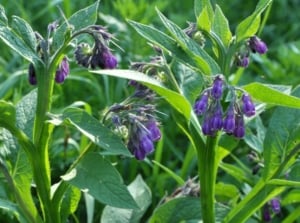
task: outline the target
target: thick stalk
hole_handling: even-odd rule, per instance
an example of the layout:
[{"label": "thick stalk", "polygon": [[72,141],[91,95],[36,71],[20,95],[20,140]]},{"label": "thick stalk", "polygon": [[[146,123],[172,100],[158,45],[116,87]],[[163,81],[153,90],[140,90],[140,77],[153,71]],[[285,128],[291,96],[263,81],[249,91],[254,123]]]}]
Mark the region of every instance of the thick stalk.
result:
[{"label": "thick stalk", "polygon": [[199,174],[200,184],[200,194],[202,214],[202,218],[204,223],[215,223],[215,189],[216,175],[217,169],[215,161],[216,148],[219,140],[218,134],[216,137],[207,137],[206,145],[203,147],[197,147],[198,161]]}]

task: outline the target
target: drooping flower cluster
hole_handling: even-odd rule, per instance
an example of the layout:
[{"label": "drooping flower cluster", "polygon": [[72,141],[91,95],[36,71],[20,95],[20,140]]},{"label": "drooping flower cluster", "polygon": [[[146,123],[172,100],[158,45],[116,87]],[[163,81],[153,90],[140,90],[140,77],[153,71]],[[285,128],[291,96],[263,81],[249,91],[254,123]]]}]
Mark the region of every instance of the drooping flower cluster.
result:
[{"label": "drooping flower cluster", "polygon": [[250,59],[249,59],[251,51],[253,53],[264,54],[266,53],[268,49],[266,44],[261,39],[256,36],[252,36],[246,41],[245,45],[242,46],[240,50],[236,55],[235,61],[237,66],[242,67],[247,67],[249,64]]},{"label": "drooping flower cluster", "polygon": [[94,69],[98,67],[104,69],[112,69],[116,67],[118,62],[117,61],[116,57],[113,55],[108,47],[108,43],[111,38],[111,34],[107,32],[107,31],[104,27],[100,26],[91,26],[91,30],[92,36],[94,39],[94,46],[91,48],[89,44],[85,43],[82,43],[78,45],[76,50],[75,53],[75,58],[78,64],[88,68]]},{"label": "drooping flower cluster", "polygon": [[[73,33],[71,39],[72,39],[79,35],[83,34],[87,34],[93,37],[94,43],[93,48],[87,43],[82,43],[78,44],[74,54],[76,59],[77,63],[85,67],[93,69],[99,68],[106,69],[112,69],[116,67],[118,63],[116,57],[112,53],[108,46],[112,36],[104,27],[97,25],[93,25]],[[50,54],[53,40],[50,37],[55,33],[58,26],[57,20],[56,21],[48,25],[48,32],[46,40],[38,33],[36,33],[36,39],[37,45],[36,50],[41,59],[46,63],[44,64],[49,64],[49,61],[44,61],[52,57]],[[69,73],[69,64],[68,60],[66,56],[64,56],[57,69],[54,78],[56,83],[63,83]],[[38,81],[37,74],[33,63],[31,63],[28,70],[29,76],[28,80],[31,85],[36,85]]]},{"label": "drooping flower cluster", "polygon": [[[146,156],[154,151],[154,143],[158,141],[161,137],[161,132],[159,128],[159,123],[155,115],[156,111],[155,104],[156,98],[156,94],[151,90],[142,84],[134,80],[130,80],[128,84],[136,89],[131,96],[125,100],[125,103],[114,105],[109,109],[110,116],[114,127],[120,134],[123,138],[130,152],[134,155],[136,159],[141,160],[145,159]],[[158,72],[156,63],[160,62],[159,57],[153,57],[150,63],[145,62],[133,63],[131,68],[147,74],[153,76],[157,75]]]},{"label": "drooping flower cluster", "polygon": [[[215,135],[217,131],[223,130],[225,133],[234,135],[236,138],[240,138],[244,137],[245,133],[244,116],[250,117],[255,115],[255,106],[250,96],[247,92],[235,88],[231,86],[227,86],[224,80],[223,75],[217,75],[214,79],[212,86],[204,90],[199,98],[195,103],[193,108],[196,115],[203,116],[202,126],[202,130],[203,134],[211,136]],[[223,114],[223,109],[221,101],[222,98],[226,89],[230,92],[232,99],[227,107],[225,114]],[[238,97],[237,91],[242,91],[241,97]]]}]

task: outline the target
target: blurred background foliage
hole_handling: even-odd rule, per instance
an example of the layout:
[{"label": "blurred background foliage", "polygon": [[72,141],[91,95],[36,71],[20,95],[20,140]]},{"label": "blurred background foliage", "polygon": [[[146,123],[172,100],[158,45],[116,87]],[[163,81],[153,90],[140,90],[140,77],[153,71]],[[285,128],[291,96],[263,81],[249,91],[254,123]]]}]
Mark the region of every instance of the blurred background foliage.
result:
[{"label": "blurred background foliage", "polygon": [[[300,13],[300,0],[275,0],[268,14],[264,13],[266,17],[265,25],[259,35],[268,45],[269,50],[266,56],[260,57],[253,57],[249,68],[240,72],[239,85],[255,81],[276,84],[290,85],[294,87],[300,83]],[[128,69],[132,61],[149,61],[154,52],[151,46],[143,39],[128,25],[127,20],[132,20],[146,24],[152,24],[159,28],[160,24],[155,11],[156,7],[182,28],[186,28],[188,21],[195,22],[195,17],[193,8],[194,0],[179,1],[143,0],[101,0],[98,24],[106,25],[116,38],[116,45],[112,47],[119,60],[119,68]],[[161,101],[159,107],[165,115],[159,115],[164,133],[163,138],[158,144],[155,153],[145,162],[139,162],[133,159],[121,159],[117,157],[111,157],[112,161],[118,162],[117,166],[127,185],[140,173],[152,191],[153,199],[152,205],[148,212],[152,211],[162,198],[173,191],[178,187],[175,180],[157,166],[149,161],[153,159],[169,168],[185,180],[196,175],[196,165],[195,154],[186,137],[169,117],[170,112],[167,104]],[[107,107],[126,98],[131,92],[126,80],[96,76],[77,66],[74,62],[74,57],[70,53],[69,58],[71,62],[71,73],[64,85],[55,85],[53,112],[57,112],[76,101],[86,101],[86,109],[91,111],[96,117],[100,117],[103,110]],[[17,15],[28,21],[32,27],[44,36],[46,32],[48,24],[61,17],[57,7],[61,8],[67,18],[76,11],[93,3],[93,0],[82,1],[78,0],[36,0],[32,1],[18,0],[1,0],[1,4],[5,7],[8,16]],[[27,70],[29,64],[16,54],[0,43],[0,98],[16,103],[25,94],[34,88],[27,83]],[[57,128],[52,143],[52,151],[53,181],[56,182],[79,152],[80,134],[74,134],[71,129]],[[214,0],[214,2],[219,4],[230,21],[232,32],[241,20],[249,15],[254,9],[257,1],[246,1],[232,0],[228,1]],[[243,141],[236,152],[250,172],[253,166],[247,158],[250,148]],[[86,219],[84,201],[77,211],[80,219]],[[99,222],[102,206],[101,204],[96,204],[95,222]],[[221,171],[220,178],[240,186],[240,182],[236,182]],[[262,121],[266,126],[268,122],[268,115],[262,115]],[[228,162],[235,162],[235,157],[228,157]]]}]

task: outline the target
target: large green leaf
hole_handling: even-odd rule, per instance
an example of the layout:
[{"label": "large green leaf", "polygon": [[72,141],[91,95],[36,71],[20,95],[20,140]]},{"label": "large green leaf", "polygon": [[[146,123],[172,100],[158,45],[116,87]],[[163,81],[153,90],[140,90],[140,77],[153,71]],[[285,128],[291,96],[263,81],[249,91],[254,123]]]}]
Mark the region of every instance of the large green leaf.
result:
[{"label": "large green leaf", "polygon": [[[202,218],[201,207],[199,198],[191,197],[183,197],[179,198],[175,198],[160,206],[155,210],[148,223],[164,223],[185,222],[199,222]],[[221,222],[228,211],[227,207],[216,204],[216,222]]]},{"label": "large green leaf", "polygon": [[106,150],[101,154],[112,155],[119,155],[132,156],[128,150],[125,146],[121,139],[116,135],[109,129],[103,125],[96,119],[90,115],[86,112],[78,108],[68,108],[63,112],[62,119],[63,121],[68,124],[75,127],[77,129],[94,143],[102,148]]},{"label": "large green leaf", "polygon": [[98,153],[88,153],[81,159],[79,163],[71,172],[66,175],[62,176],[63,180],[87,192],[93,196],[99,201],[103,203],[114,207],[130,209],[134,209],[139,208],[129,192],[126,186],[124,185],[121,177],[117,170],[113,167],[111,163],[106,160]]},{"label": "large green leaf", "polygon": [[139,209],[134,210],[126,209],[122,209],[109,206],[106,206],[103,211],[102,215],[101,220],[102,223],[120,223],[118,222],[127,223],[139,223],[143,215],[152,201],[151,196],[151,191],[147,185],[145,183],[140,175],[138,175],[135,179],[128,187],[128,189],[130,193],[135,200],[139,207]]},{"label": "large green leaf", "polygon": [[262,13],[266,8],[272,1],[273,0],[260,0],[256,7],[255,11],[249,16],[245,19],[237,26],[236,30],[236,34],[237,40],[238,42],[245,38],[249,37],[253,35],[257,32],[260,25],[260,17]]},{"label": "large green leaf", "polygon": [[189,102],[181,95],[180,94],[165,87],[159,82],[142,73],[136,71],[126,70],[99,70],[95,71],[90,71],[90,72],[104,75],[108,75],[123,78],[139,81],[140,82],[154,91],[158,94],[160,95],[167,101],[177,110],[185,116],[185,118],[189,120],[191,113],[191,106]]},{"label": "large green leaf", "polygon": [[203,31],[210,32],[211,30],[211,28],[213,17],[210,16],[208,7],[206,5],[203,10],[201,12],[197,18],[197,25],[198,29],[202,30]]},{"label": "large green leaf", "polygon": [[77,31],[90,25],[92,25],[96,22],[98,9],[99,1],[99,0],[93,4],[76,12],[69,18],[67,22],[62,23],[57,29],[53,38],[52,50],[55,51],[64,43],[66,33],[68,32],[71,27],[68,26],[70,25],[74,31]]},{"label": "large green leaf", "polygon": [[274,85],[267,85],[256,82],[242,87],[253,97],[253,98],[261,102],[263,102],[269,104],[283,106],[294,108],[300,108],[300,99],[294,96],[289,95],[284,93],[276,88],[275,87]]},{"label": "large green leaf", "polygon": [[213,58],[209,56],[203,48],[197,43],[192,39],[185,34],[177,25],[165,17],[162,13],[157,10],[159,16],[165,27],[167,28],[171,35],[182,48],[191,58],[193,60],[194,60],[197,65],[197,66],[204,74],[209,75],[220,73],[220,68]]},{"label": "large green leaf", "polygon": [[[299,118],[300,114],[300,110],[298,109],[279,107],[274,112],[271,119],[269,124],[264,142],[264,154],[265,166],[263,175],[266,180],[273,175],[277,170],[280,165],[289,157],[290,153],[296,145],[300,140],[300,122]],[[300,97],[300,86],[293,93],[295,101],[295,105],[300,99],[296,96]]]},{"label": "large green leaf", "polygon": [[214,32],[226,47],[229,47],[230,43],[232,39],[232,35],[230,29],[229,24],[227,19],[223,13],[221,8],[217,5],[216,4],[215,14],[213,23],[212,28],[212,32]]}]

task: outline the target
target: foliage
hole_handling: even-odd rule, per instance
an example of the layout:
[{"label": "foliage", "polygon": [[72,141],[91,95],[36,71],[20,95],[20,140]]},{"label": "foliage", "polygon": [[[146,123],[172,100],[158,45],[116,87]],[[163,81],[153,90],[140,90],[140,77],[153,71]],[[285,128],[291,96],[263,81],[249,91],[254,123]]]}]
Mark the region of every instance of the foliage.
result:
[{"label": "foliage", "polygon": [[[2,1],[0,8],[0,44],[2,51],[0,58],[0,222],[199,222],[266,222],[272,218],[272,222],[299,222],[299,118],[300,99],[298,58],[299,54],[298,18],[296,1],[277,2],[270,0],[249,1],[245,3],[203,0],[187,1],[185,5],[178,1],[138,1],[134,0],[98,1],[35,1],[30,4],[14,1]],[[205,131],[205,120],[208,116],[215,117],[214,111],[219,105],[222,109],[221,119],[224,121],[234,103],[234,114],[242,117],[245,136],[214,126],[212,132]],[[100,54],[100,59],[107,56],[102,54],[104,48],[109,51],[110,66],[118,59],[118,69],[108,69],[100,62],[92,59]],[[57,83],[56,74],[62,71],[63,57],[70,63],[70,75],[64,76],[63,83]],[[267,54],[261,55],[250,43],[253,36],[266,43]],[[154,121],[158,138],[149,141],[149,122]],[[255,114],[247,115],[243,95],[251,96],[249,109],[254,106]],[[196,103],[209,91],[204,111],[195,109]],[[30,65],[33,69],[37,84],[30,87],[27,82],[33,83],[30,74]],[[223,84],[220,99],[218,95],[220,79]],[[92,51],[80,51],[85,47],[87,43]],[[143,155],[135,153],[143,147]],[[135,160],[145,156],[144,161]]]}]

